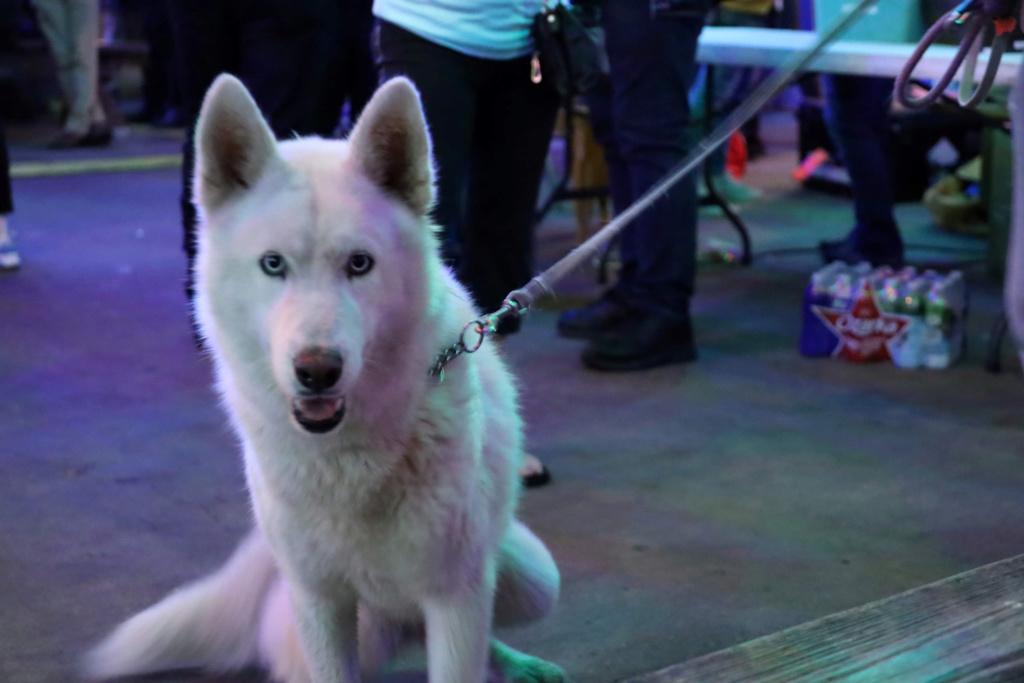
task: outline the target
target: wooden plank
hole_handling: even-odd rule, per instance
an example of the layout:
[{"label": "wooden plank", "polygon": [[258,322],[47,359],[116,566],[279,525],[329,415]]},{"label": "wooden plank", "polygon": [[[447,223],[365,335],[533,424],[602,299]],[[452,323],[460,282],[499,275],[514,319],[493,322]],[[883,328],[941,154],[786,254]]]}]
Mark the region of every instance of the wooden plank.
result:
[{"label": "wooden plank", "polygon": [[[808,49],[817,39],[817,34],[812,31],[734,27],[705,27],[702,32],[698,43],[697,60],[704,63],[780,67],[796,53]],[[841,40],[826,47],[825,51],[812,63],[810,70],[831,73],[896,77],[909,59],[915,46],[908,43],[890,43]],[[946,45],[933,45],[926,52],[914,74],[919,79],[937,79],[947,70],[956,52],[957,47]],[[1020,52],[1003,55],[996,77],[996,84],[1010,84],[1022,60]],[[980,76],[986,68],[990,51],[986,48],[979,56],[976,72]]]},{"label": "wooden plank", "polygon": [[869,682],[940,683],[1024,680],[1024,554],[891,597],[799,626],[631,680],[626,683],[718,683],[754,681],[772,683]]}]

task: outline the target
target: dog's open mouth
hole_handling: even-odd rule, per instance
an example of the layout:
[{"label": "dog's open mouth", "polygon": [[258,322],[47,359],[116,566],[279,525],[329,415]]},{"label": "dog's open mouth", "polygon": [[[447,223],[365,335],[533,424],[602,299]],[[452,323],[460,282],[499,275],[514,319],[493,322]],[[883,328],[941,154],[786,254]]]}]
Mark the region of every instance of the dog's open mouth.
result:
[{"label": "dog's open mouth", "polygon": [[320,397],[316,398],[297,398],[292,400],[292,414],[297,423],[308,432],[319,434],[328,432],[335,428],[343,419],[345,411],[345,403],[344,398],[335,398]]}]

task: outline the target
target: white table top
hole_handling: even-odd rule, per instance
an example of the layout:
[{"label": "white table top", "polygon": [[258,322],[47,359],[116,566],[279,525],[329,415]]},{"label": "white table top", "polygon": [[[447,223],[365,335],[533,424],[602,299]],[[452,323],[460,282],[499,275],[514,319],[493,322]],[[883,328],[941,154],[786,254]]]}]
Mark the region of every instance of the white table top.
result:
[{"label": "white table top", "polygon": [[[697,61],[702,63],[779,67],[795,53],[810,48],[817,39],[817,34],[810,31],[729,27],[706,27],[701,34],[697,54]],[[914,44],[846,41],[841,40],[830,45],[811,65],[810,71],[858,75],[898,76],[914,49]],[[949,67],[957,47],[944,45],[932,45],[913,74],[917,78],[938,79]],[[1010,84],[1021,62],[1021,53],[1010,53],[1004,55],[997,73],[996,83]],[[975,78],[980,79],[987,64],[988,49],[979,56]]]}]

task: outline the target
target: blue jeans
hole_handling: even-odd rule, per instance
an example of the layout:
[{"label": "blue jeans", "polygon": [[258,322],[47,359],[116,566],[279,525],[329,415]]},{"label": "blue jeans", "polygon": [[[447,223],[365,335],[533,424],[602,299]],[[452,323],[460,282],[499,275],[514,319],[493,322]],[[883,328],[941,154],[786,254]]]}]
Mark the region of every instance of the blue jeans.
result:
[{"label": "blue jeans", "polygon": [[[695,51],[703,21],[691,18],[651,18],[649,3],[635,0],[605,0],[602,18],[611,70],[610,80],[588,97],[595,137],[604,149],[610,176],[610,189],[615,210],[620,213],[682,161],[690,148],[688,137],[689,109],[688,94],[696,72]],[[616,288],[637,307],[672,318],[686,317],[695,279],[697,205],[696,178],[691,174],[639,216],[623,231],[620,244],[622,267]]]},{"label": "blue jeans", "polygon": [[823,78],[828,111],[828,122],[851,180],[856,224],[848,239],[850,245],[860,250],[885,251],[902,255],[903,245],[893,213],[894,201],[891,150],[891,131],[889,123],[889,108],[894,87],[892,79],[873,77],[830,75]]}]

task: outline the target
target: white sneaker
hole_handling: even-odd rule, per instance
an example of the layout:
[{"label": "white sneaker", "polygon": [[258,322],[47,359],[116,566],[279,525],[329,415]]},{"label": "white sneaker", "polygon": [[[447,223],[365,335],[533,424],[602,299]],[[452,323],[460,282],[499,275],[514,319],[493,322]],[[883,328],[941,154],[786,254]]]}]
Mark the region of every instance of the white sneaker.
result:
[{"label": "white sneaker", "polygon": [[0,236],[0,270],[13,270],[18,268],[21,264],[20,257],[12,242],[8,236]]}]

